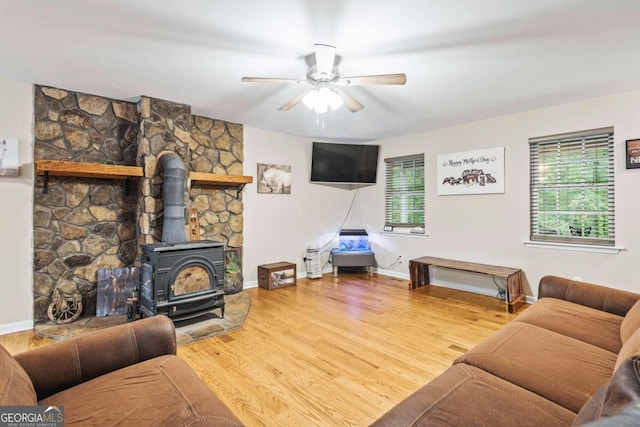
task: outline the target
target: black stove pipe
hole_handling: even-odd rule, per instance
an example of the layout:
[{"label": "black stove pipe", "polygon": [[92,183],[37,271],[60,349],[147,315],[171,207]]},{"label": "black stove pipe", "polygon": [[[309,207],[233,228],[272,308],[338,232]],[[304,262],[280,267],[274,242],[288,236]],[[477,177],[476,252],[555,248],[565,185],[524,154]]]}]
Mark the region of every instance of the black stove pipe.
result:
[{"label": "black stove pipe", "polygon": [[187,239],[185,225],[185,210],[186,208],[184,200],[185,184],[185,168],[184,163],[180,157],[175,152],[165,151],[159,154],[158,161],[164,171],[163,195],[164,207],[162,238],[162,243],[184,243]]}]

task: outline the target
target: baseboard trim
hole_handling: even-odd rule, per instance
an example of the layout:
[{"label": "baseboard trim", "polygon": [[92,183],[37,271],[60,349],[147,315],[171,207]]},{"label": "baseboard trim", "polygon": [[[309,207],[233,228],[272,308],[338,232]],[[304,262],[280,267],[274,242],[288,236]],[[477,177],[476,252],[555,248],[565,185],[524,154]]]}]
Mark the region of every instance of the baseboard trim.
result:
[{"label": "baseboard trim", "polygon": [[407,273],[403,273],[391,270],[377,268],[376,271],[377,274],[381,274],[387,276],[406,280],[410,280],[410,275]]},{"label": "baseboard trim", "polygon": [[[258,287],[258,283],[257,279],[252,281],[245,281],[243,284],[243,289],[257,288]],[[297,276],[296,274],[297,279],[306,278],[307,278],[307,273],[308,272],[305,271],[301,272],[297,272]],[[325,271],[323,271],[323,274],[328,273],[332,273],[333,269],[325,269]]]},{"label": "baseboard trim", "polygon": [[[447,281],[439,280],[439,283],[431,283],[431,285],[464,291],[482,295],[495,297],[497,293],[493,290],[475,286],[456,283]],[[392,270],[382,269],[378,268],[375,273],[395,278],[406,280],[410,280],[410,275],[407,273],[399,272]],[[243,288],[246,289],[258,287],[258,282],[256,281],[244,282]],[[537,301],[537,298],[530,296],[526,296],[526,302],[532,304]],[[307,278],[306,272],[296,274],[298,278]],[[324,271],[323,274],[328,273],[332,273],[332,269],[328,271]]]},{"label": "baseboard trim", "polygon": [[[464,291],[482,295],[496,297],[496,291],[489,289],[480,287],[441,280],[436,283],[431,283],[431,285]],[[381,274],[387,276],[401,279],[410,280],[410,274],[398,272],[391,270],[377,269],[377,274]],[[526,303],[532,304],[537,301],[537,298],[530,296],[526,296]]]},{"label": "baseboard trim", "polygon": [[28,320],[24,321],[7,324],[0,325],[0,335],[29,330],[33,328],[33,320]]}]

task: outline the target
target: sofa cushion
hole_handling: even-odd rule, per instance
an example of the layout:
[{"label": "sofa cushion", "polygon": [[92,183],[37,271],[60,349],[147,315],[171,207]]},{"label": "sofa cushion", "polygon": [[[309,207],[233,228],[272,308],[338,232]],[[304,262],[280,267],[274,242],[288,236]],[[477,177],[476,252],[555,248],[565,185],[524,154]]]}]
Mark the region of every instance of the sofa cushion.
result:
[{"label": "sofa cushion", "polygon": [[0,406],[33,405],[37,404],[35,390],[29,377],[25,371],[13,357],[4,347],[0,346],[0,371],[2,374],[0,377]]},{"label": "sofa cushion", "polygon": [[621,349],[620,326],[624,317],[578,304],[554,298],[541,298],[513,320],[529,323],[597,346],[609,351],[616,353]]},{"label": "sofa cushion", "polygon": [[635,303],[627,313],[624,318],[621,324],[620,330],[620,334],[622,343],[626,342],[640,327],[640,300]]},{"label": "sofa cushion", "polygon": [[640,354],[640,328],[628,339],[626,341],[622,347],[617,357],[615,368],[617,370],[621,363],[627,359],[633,356]]},{"label": "sofa cushion", "polygon": [[152,359],[123,368],[83,383],[50,396],[40,401],[39,405],[64,405],[65,425],[147,425],[151,419],[154,425],[192,426],[201,425],[242,426],[240,422],[186,363],[173,354]]},{"label": "sofa cushion", "polygon": [[523,322],[512,322],[493,334],[487,339],[457,359],[456,363],[466,363],[477,367],[540,395],[577,413],[592,395],[611,377],[616,361],[616,354],[584,342]]},{"label": "sofa cushion", "polygon": [[607,417],[609,417],[619,414],[627,408],[629,404],[636,402],[640,402],[640,356],[636,355],[623,361],[615,372],[610,381],[603,386],[583,407],[574,421],[574,425],[578,426]]},{"label": "sofa cushion", "polygon": [[463,364],[458,364],[453,366],[394,407],[372,425],[376,427],[389,426],[489,426],[493,427],[506,426],[569,426],[575,417],[574,413],[535,394],[503,380],[475,367]]}]

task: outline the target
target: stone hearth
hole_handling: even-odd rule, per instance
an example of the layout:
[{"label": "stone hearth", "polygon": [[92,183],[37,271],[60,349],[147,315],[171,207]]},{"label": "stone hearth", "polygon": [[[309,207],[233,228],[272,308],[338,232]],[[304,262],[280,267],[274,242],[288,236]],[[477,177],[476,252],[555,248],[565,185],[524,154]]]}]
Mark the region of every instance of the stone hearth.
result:
[{"label": "stone hearth", "polygon": [[[225,334],[240,328],[246,317],[251,305],[251,299],[247,293],[243,292],[225,296],[226,307],[224,320],[219,317],[219,311],[216,313],[212,312],[187,321],[176,322],[176,334],[178,344],[185,344],[190,342]],[[72,323],[62,325],[49,322],[36,325],[35,330],[38,335],[58,341],[108,327],[126,323],[128,319],[124,316],[114,316],[98,317],[86,316]]]}]

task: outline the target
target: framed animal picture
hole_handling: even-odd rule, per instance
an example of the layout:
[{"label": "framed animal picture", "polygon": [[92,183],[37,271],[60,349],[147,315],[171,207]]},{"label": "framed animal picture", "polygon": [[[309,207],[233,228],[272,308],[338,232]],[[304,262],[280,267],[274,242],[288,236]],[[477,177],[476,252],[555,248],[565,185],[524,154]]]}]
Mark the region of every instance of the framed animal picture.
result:
[{"label": "framed animal picture", "polygon": [[101,269],[97,270],[97,295],[96,316],[100,317],[114,315],[122,315],[127,314],[127,299],[133,297],[135,292],[140,287],[140,271],[138,267],[132,267],[128,268],[122,267],[123,268]]},{"label": "framed animal picture", "polygon": [[18,139],[0,138],[0,176],[19,176],[19,150]]},{"label": "framed animal picture", "polygon": [[274,194],[291,194],[291,165],[285,165],[269,164],[257,163],[257,193]]},{"label": "framed animal picture", "polygon": [[438,155],[437,160],[437,187],[438,195],[486,194],[505,192],[504,166],[504,147],[499,147],[472,151]]}]

